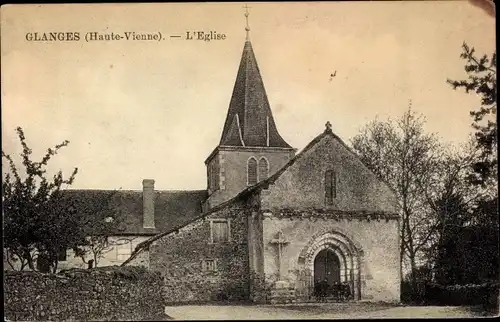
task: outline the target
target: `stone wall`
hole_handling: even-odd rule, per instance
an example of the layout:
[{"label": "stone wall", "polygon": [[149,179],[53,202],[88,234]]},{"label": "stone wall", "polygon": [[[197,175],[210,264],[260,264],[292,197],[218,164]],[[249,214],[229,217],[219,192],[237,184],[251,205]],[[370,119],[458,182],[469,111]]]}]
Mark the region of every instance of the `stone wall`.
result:
[{"label": "stone wall", "polygon": [[164,319],[164,307],[161,289],[162,281],[159,273],[149,272],[143,268],[131,267],[104,267],[95,269],[84,270],[76,269],[65,271],[58,274],[44,274],[36,272],[4,272],[4,317],[8,320],[99,320],[117,321],[122,320],[128,320],[135,321],[147,319]]},{"label": "stone wall", "polygon": [[[240,203],[236,203],[199,220],[198,220],[180,229],[177,233],[173,233],[157,240],[149,248],[149,268],[159,272],[163,275],[165,283],[165,291],[164,295],[166,303],[224,301],[245,301],[249,299],[249,272],[247,234],[247,215],[244,205]],[[210,219],[230,219],[230,242],[211,243]],[[216,261],[216,269],[212,271],[204,269],[204,261]],[[131,265],[137,265],[134,261]]]}]

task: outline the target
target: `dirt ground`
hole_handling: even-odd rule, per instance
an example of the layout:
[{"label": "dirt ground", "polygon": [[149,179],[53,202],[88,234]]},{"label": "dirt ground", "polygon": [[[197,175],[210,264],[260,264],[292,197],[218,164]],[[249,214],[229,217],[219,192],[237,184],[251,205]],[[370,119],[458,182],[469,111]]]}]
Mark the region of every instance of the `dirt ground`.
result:
[{"label": "dirt ground", "polygon": [[326,304],[276,305],[200,305],[170,306],[165,308],[165,313],[169,315],[172,319],[187,320],[236,320],[247,319],[251,320],[272,319],[348,319],[371,318],[462,318],[482,316],[481,312],[477,312],[466,307],[409,306],[367,303],[330,303]]}]

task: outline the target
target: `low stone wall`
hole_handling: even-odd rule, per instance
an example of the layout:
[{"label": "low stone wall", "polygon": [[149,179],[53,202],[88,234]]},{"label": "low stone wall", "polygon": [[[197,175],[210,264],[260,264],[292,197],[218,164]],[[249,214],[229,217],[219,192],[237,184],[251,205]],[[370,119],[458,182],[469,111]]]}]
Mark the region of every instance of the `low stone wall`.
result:
[{"label": "low stone wall", "polygon": [[8,320],[87,320],[154,320],[165,319],[162,292],[163,281],[160,274],[148,271],[141,267],[119,267],[114,266],[91,269],[74,269],[61,272],[57,274],[46,274],[35,272],[4,272],[5,279],[4,284],[4,318]]}]

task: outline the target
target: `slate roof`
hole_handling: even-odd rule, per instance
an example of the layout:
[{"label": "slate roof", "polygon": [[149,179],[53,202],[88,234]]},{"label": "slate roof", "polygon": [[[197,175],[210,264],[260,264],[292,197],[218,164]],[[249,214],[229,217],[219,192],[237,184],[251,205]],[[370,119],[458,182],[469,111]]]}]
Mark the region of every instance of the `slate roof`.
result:
[{"label": "slate roof", "polygon": [[228,146],[273,147],[292,148],[289,144],[285,142],[278,132],[270,107],[260,72],[252,47],[251,43],[248,39],[245,43],[228,111],[221,138],[219,145]]},{"label": "slate roof", "polygon": [[155,229],[143,228],[143,197],[142,190],[134,191],[129,190],[125,191],[121,190],[116,191],[110,190],[76,190],[70,189],[63,192],[67,202],[73,202],[79,211],[93,212],[99,211],[106,212],[116,211],[118,218],[117,234],[122,235],[154,235],[160,232],[170,230],[183,225],[191,221],[202,213],[202,202],[206,200],[207,196],[207,190],[181,191],[155,191]]}]

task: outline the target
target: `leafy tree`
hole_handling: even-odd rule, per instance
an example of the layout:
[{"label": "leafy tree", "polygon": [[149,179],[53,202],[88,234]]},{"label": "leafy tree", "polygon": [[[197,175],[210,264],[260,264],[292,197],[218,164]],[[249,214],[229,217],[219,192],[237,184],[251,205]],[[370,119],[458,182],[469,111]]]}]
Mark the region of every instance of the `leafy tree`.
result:
[{"label": "leafy tree", "polygon": [[498,223],[496,219],[497,212],[495,199],[491,199],[485,192],[476,185],[467,180],[471,166],[477,158],[474,149],[464,151],[461,156],[454,156],[452,166],[448,173],[456,172],[456,175],[447,175],[443,177],[443,188],[436,201],[432,205],[438,214],[437,237],[433,246],[433,253],[429,257],[435,264],[435,272],[437,282],[448,285],[474,283],[481,283],[489,279],[495,279],[498,273]]},{"label": "leafy tree", "polygon": [[[11,156],[2,151],[2,157],[9,163],[9,172],[4,175],[2,186],[2,198],[4,222],[4,248],[8,249],[6,259],[13,269],[13,261],[20,261],[20,270],[28,267],[32,270],[38,270],[34,263],[41,264],[40,268],[47,266],[52,268],[53,272],[57,270],[59,254],[71,249],[83,259],[86,254],[91,254],[96,265],[110,247],[109,236],[116,232],[120,223],[119,217],[111,201],[116,191],[93,193],[89,191],[82,196],[62,188],[72,184],[77,173],[77,167],[66,180],[60,171],[49,180],[47,173],[47,164],[52,157],[58,153],[60,149],[68,145],[70,141],[65,141],[53,148],[49,148],[41,161],[31,161],[32,150],[28,146],[22,128],[18,127],[16,131],[20,140],[22,148],[21,158],[24,172],[19,169]],[[88,194],[92,194],[90,202],[86,202]]]},{"label": "leafy tree", "polygon": [[[437,273],[445,276],[441,278],[444,283],[479,282],[485,279],[498,279],[498,260],[499,256],[498,237],[498,215],[497,128],[495,117],[497,110],[496,75],[496,51],[489,58],[486,54],[481,57],[476,56],[475,49],[464,42],[462,46],[461,58],[465,60],[464,68],[468,76],[467,80],[446,80],[454,89],[461,88],[467,93],[474,92],[481,98],[481,106],[476,110],[469,112],[472,117],[475,140],[473,148],[469,149],[470,161],[468,174],[464,181],[475,192],[476,197],[467,210],[470,220],[465,224],[445,233],[437,246],[440,250],[438,261],[439,265]],[[455,255],[449,253],[449,248],[458,248]],[[467,267],[459,267],[464,263],[468,263]]]},{"label": "leafy tree", "polygon": [[2,186],[2,200],[4,223],[4,247],[8,249],[10,259],[17,257],[21,262],[22,269],[27,265],[31,270],[35,270],[34,262],[38,253],[43,252],[49,259],[57,261],[57,255],[64,249],[75,243],[78,238],[74,233],[75,224],[70,215],[63,212],[58,202],[60,198],[60,192],[63,185],[71,185],[78,171],[76,167],[66,180],[60,170],[49,180],[46,168],[49,161],[62,148],[70,144],[67,140],[49,149],[40,161],[31,161],[32,150],[28,147],[24,133],[20,126],[16,129],[22,148],[21,156],[24,173],[19,170],[11,156],[2,151],[2,157],[8,161],[10,171],[4,175]]},{"label": "leafy tree", "polygon": [[472,91],[476,93],[481,99],[481,105],[478,110],[469,112],[473,119],[472,125],[475,130],[475,136],[478,150],[481,152],[476,162],[472,165],[472,172],[469,179],[473,184],[480,185],[485,185],[490,178],[496,181],[497,175],[497,127],[495,116],[497,112],[496,71],[496,51],[489,58],[486,54],[479,58],[475,53],[475,49],[464,42],[462,46],[463,50],[460,57],[465,60],[465,64],[464,68],[469,77],[465,80],[446,80],[454,89],[461,88],[468,93]]}]

